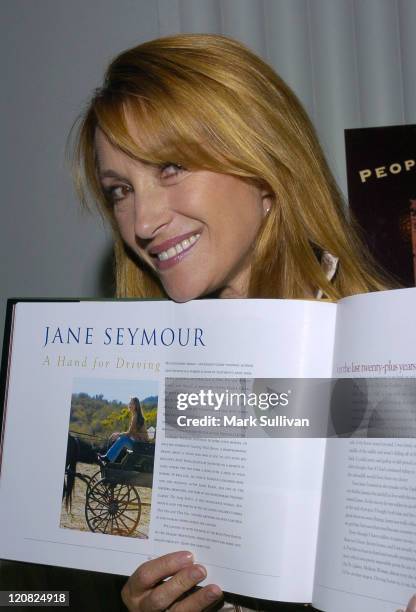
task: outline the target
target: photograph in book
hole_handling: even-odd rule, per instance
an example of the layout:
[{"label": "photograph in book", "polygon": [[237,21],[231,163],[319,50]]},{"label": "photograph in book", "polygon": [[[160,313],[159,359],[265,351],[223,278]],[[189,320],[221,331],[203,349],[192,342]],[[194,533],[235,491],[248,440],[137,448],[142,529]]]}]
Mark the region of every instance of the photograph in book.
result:
[{"label": "photograph in book", "polygon": [[148,538],[151,511],[158,398],[157,382],[149,380],[131,380],[74,378],[73,385],[66,454],[60,527],[80,531],[141,538]]},{"label": "photograph in book", "polygon": [[362,230],[362,235],[371,252],[384,269],[388,271],[406,288],[416,285],[416,125],[402,125],[371,128],[349,129],[345,131],[346,155],[349,204]]}]

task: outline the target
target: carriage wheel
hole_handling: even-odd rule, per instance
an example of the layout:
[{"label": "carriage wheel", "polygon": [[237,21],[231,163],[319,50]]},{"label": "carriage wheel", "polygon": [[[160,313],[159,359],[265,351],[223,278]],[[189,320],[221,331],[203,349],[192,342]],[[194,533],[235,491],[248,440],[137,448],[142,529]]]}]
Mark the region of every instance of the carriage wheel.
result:
[{"label": "carriage wheel", "polygon": [[92,486],[86,499],[85,513],[88,526],[92,532],[96,532],[109,534],[126,536],[132,534],[136,528],[139,522],[141,514],[141,502],[139,494],[135,487],[127,484],[114,484],[102,479]]},{"label": "carriage wheel", "polygon": [[89,479],[87,486],[86,493],[86,499],[88,499],[92,489],[97,482],[102,479],[102,477],[101,470],[99,470],[93,474]]}]

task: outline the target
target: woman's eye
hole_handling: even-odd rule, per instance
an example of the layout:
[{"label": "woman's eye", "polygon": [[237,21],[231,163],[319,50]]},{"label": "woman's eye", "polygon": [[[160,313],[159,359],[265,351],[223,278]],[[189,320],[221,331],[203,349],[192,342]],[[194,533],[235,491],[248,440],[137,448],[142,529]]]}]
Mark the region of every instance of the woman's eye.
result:
[{"label": "woman's eye", "polygon": [[114,203],[123,200],[128,194],[132,192],[132,188],[127,185],[115,185],[104,189],[107,197],[110,201]]},{"label": "woman's eye", "polygon": [[176,164],[171,162],[163,164],[160,168],[160,177],[163,179],[168,179],[172,177],[175,177],[185,170],[180,164]]}]

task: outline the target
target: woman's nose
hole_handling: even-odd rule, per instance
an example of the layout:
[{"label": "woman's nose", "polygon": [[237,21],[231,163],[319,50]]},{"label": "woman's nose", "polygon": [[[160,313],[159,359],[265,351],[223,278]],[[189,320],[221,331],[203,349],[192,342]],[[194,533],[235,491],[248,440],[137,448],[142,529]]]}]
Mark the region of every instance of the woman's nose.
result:
[{"label": "woman's nose", "polygon": [[173,216],[166,199],[158,190],[152,190],[145,194],[136,194],[134,208],[134,228],[137,238],[144,240],[148,240],[154,238],[161,229],[170,223]]}]

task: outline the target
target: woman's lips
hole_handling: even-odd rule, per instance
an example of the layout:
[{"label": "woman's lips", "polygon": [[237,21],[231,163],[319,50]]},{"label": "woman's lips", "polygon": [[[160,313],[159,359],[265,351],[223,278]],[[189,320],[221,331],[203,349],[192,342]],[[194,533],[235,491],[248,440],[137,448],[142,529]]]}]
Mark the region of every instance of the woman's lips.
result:
[{"label": "woman's lips", "polygon": [[195,232],[176,237],[162,243],[151,249],[150,253],[158,258],[155,261],[157,269],[162,271],[170,268],[180,262],[185,257],[200,238],[200,233]]}]

